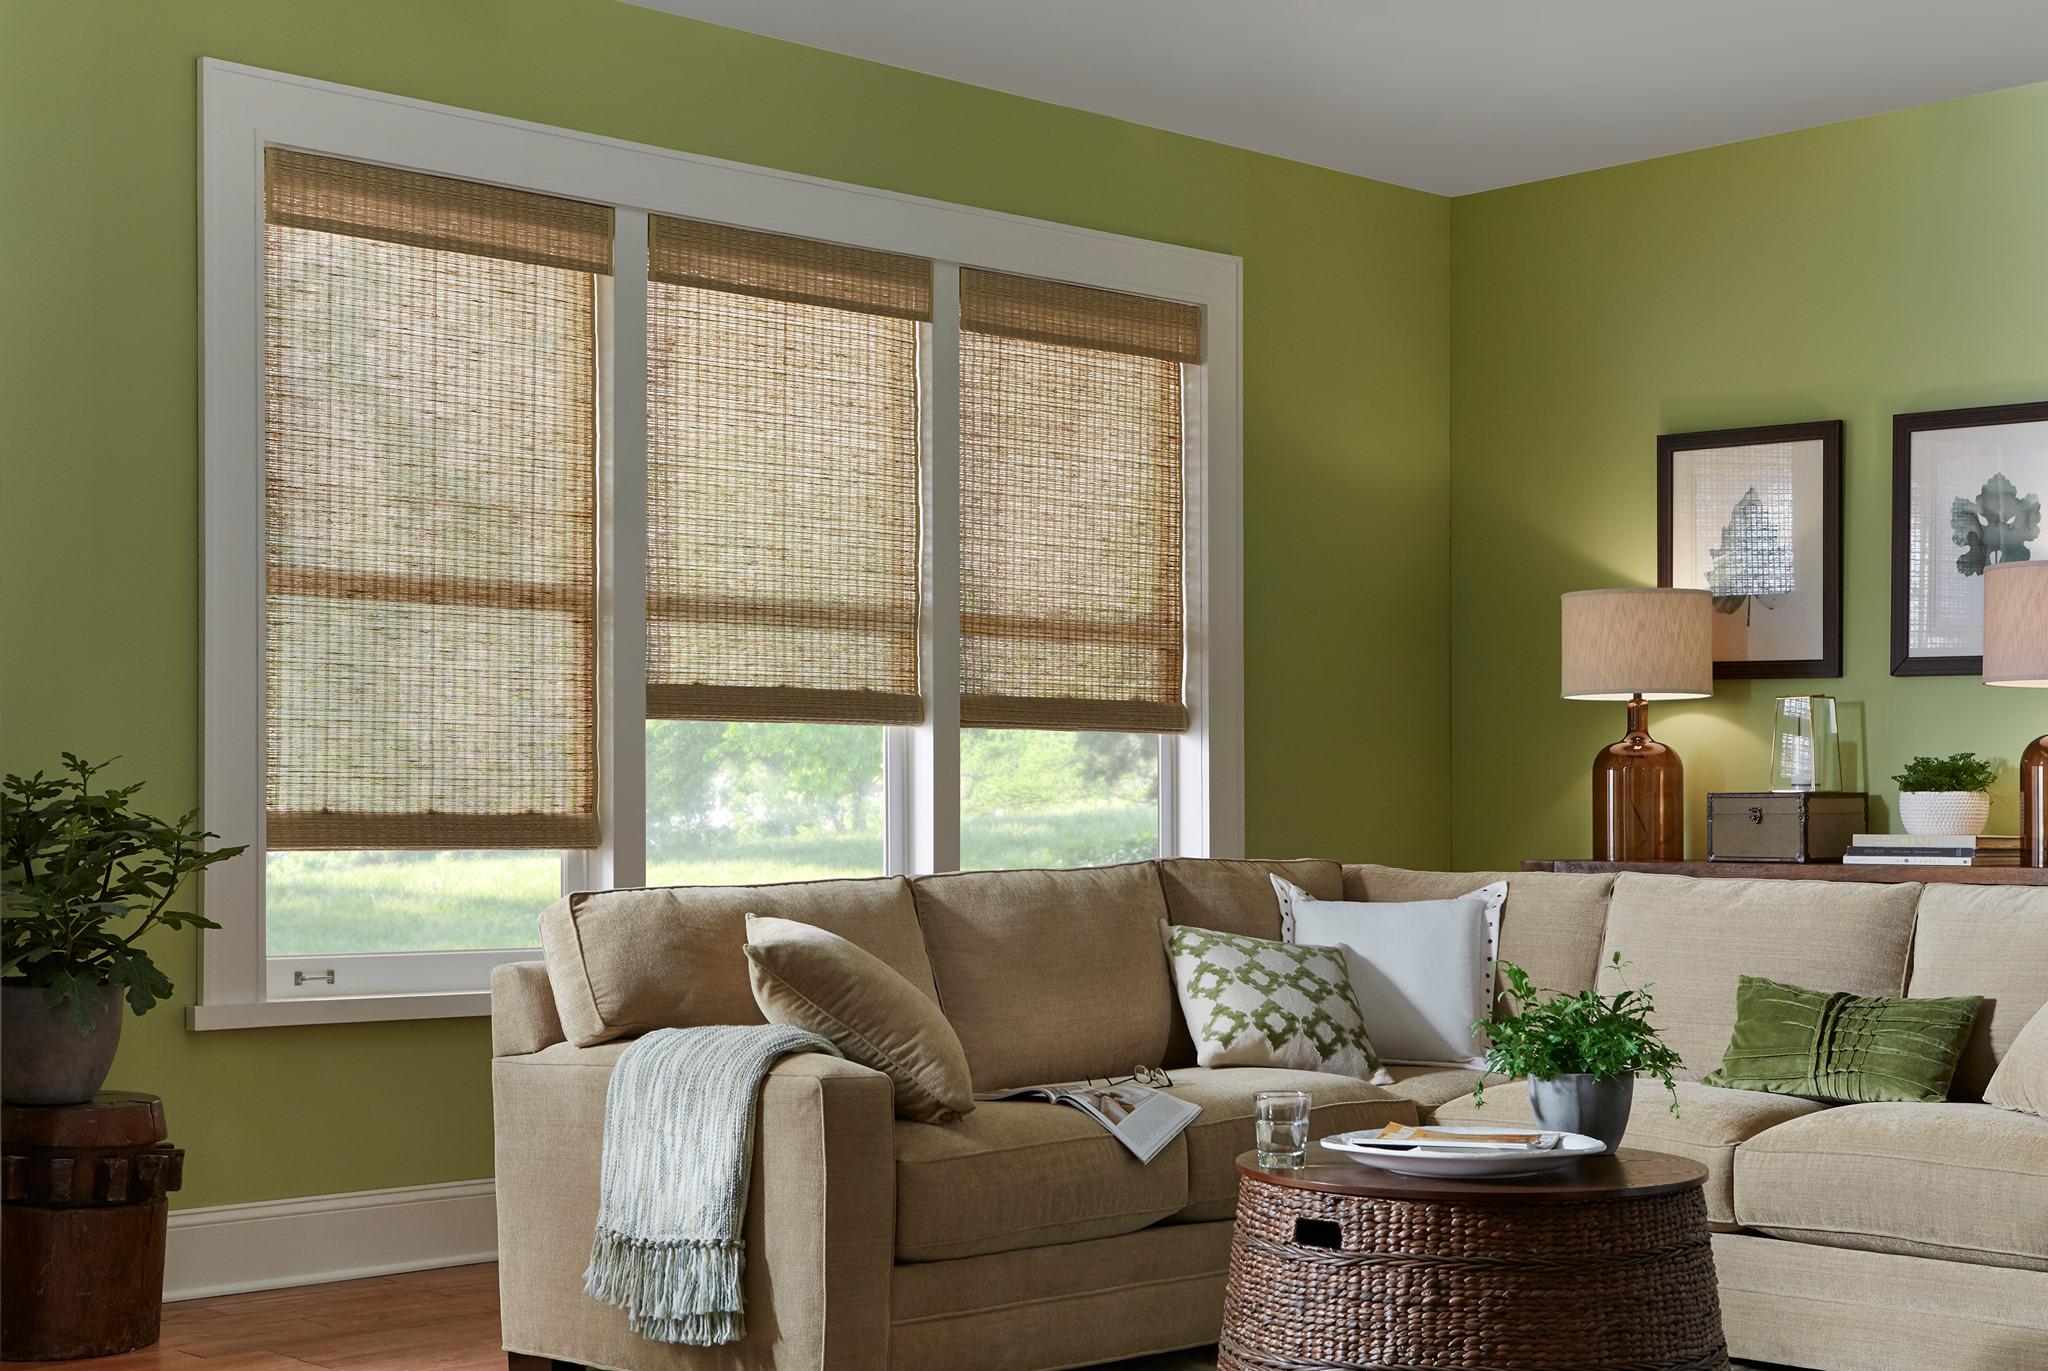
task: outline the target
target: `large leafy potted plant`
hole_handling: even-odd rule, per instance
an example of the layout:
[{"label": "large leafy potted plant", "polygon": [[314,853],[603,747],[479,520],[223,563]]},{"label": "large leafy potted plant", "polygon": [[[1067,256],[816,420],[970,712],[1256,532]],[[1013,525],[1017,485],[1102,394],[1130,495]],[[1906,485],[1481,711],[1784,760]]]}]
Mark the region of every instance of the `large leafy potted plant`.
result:
[{"label": "large leafy potted plant", "polygon": [[1996,778],[1996,768],[1968,751],[1943,758],[1916,756],[1893,779],[1899,788],[1899,818],[1909,835],[1980,835],[1988,822],[1990,802],[1988,792]]},{"label": "large leafy potted plant", "polygon": [[[1601,1140],[1611,1152],[1619,1144],[1632,1108],[1634,1078],[1640,1072],[1660,1080],[1669,1094],[1672,1113],[1679,1112],[1673,1073],[1683,1062],[1660,1038],[1649,1018],[1655,1007],[1647,988],[1628,987],[1605,997],[1595,989],[1569,994],[1538,989],[1520,966],[1503,961],[1499,967],[1506,984],[1494,1016],[1473,1025],[1491,1039],[1486,1065],[1493,1074],[1527,1078],[1533,1118],[1540,1129],[1586,1134]],[[1618,974],[1624,964],[1617,951],[1607,967]],[[1475,1091],[1475,1106],[1484,1107],[1483,1083]]]},{"label": "large leafy potted plant", "polygon": [[65,752],[62,775],[7,776],[0,784],[0,1064],[0,1097],[11,1103],[68,1104],[91,1099],[110,1069],[122,1026],[120,999],[140,1015],[171,994],[173,985],[138,942],[154,928],[218,927],[196,913],[170,908],[186,877],[246,850],[240,846],[207,851],[196,809],[171,822],[138,813],[130,803],[142,785],[95,791],[92,778],[103,768]]}]

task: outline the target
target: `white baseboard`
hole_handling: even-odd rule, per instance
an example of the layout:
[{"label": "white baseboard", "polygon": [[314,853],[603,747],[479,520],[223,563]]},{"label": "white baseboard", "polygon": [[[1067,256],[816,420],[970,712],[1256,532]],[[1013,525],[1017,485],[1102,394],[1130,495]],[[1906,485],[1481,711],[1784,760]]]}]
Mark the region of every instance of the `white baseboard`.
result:
[{"label": "white baseboard", "polygon": [[487,1179],[180,1210],[169,1215],[164,1298],[168,1301],[318,1283],[495,1260],[496,1252],[494,1181]]}]

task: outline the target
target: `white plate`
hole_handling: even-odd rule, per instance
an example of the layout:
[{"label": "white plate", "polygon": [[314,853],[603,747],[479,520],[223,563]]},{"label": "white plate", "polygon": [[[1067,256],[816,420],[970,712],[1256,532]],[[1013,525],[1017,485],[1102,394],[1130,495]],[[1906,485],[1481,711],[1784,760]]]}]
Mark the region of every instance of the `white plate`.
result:
[{"label": "white plate", "polygon": [[[1556,1149],[1480,1152],[1465,1148],[1415,1148],[1410,1150],[1345,1146],[1350,1134],[1333,1135],[1320,1140],[1325,1147],[1340,1151],[1352,1161],[1402,1175],[1448,1178],[1508,1177],[1535,1174],[1564,1166],[1584,1157],[1603,1154],[1607,1147],[1596,1138],[1576,1133],[1564,1133]],[[1500,1125],[1432,1125],[1436,1130],[1448,1133],[1483,1133],[1500,1131]],[[1378,1130],[1366,1130],[1360,1136],[1376,1136]]]}]

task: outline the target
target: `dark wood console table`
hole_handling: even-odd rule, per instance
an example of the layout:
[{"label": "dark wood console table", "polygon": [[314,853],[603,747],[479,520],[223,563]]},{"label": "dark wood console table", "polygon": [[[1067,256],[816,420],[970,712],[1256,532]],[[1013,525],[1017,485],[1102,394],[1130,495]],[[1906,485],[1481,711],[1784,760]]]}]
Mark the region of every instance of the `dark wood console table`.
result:
[{"label": "dark wood console table", "polygon": [[1959,867],[1915,865],[1852,865],[1840,863],[1689,862],[1621,862],[1580,859],[1530,859],[1522,862],[1521,870],[1581,874],[1639,872],[1712,878],[1795,879],[1887,883],[1911,882],[2022,886],[2048,886],[2048,869],[2007,866]]}]

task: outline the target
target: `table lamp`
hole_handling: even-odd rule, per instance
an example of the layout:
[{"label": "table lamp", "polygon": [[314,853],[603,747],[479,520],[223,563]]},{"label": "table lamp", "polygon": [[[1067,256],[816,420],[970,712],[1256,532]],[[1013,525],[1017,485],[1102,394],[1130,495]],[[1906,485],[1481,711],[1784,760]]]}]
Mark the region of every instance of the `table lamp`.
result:
[{"label": "table lamp", "polygon": [[[2048,562],[1999,562],[1985,572],[1983,682],[1988,685],[2048,688]],[[2023,752],[2019,768],[2021,806],[2020,825],[2020,862],[2024,867],[2048,866],[2048,837],[2044,837],[2044,819],[2048,819],[2048,735],[2035,738]]]},{"label": "table lamp", "polygon": [[1683,858],[1685,809],[1682,765],[1675,751],[1648,736],[1647,701],[1698,698],[1712,694],[1712,600],[1707,589],[1599,589],[1562,595],[1562,694],[1565,698],[1627,702],[1627,736],[1600,750],[1593,765],[1593,858],[1610,861],[1677,861]]}]

